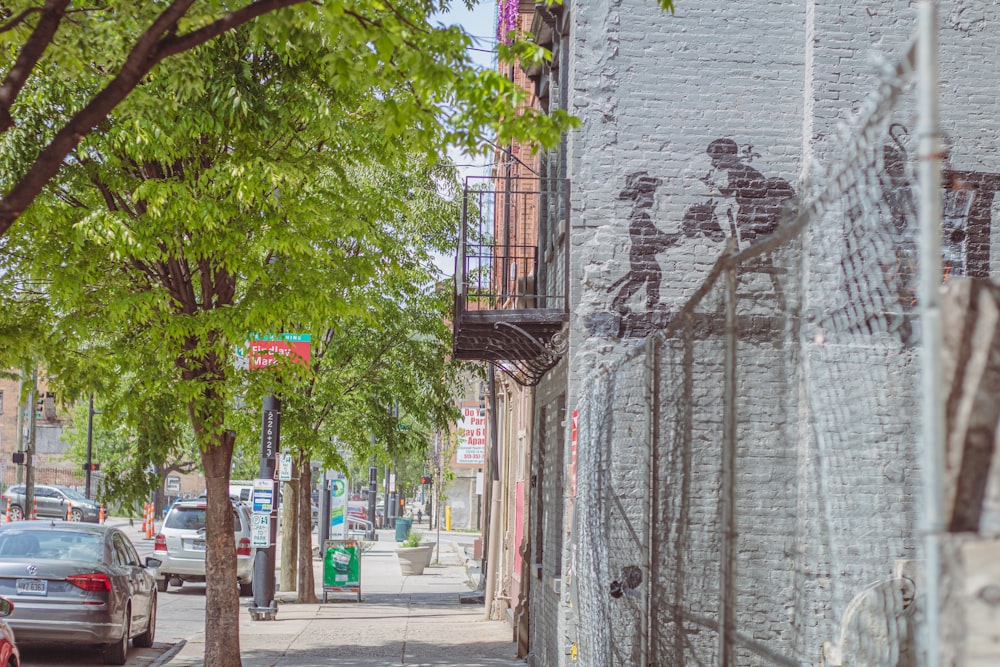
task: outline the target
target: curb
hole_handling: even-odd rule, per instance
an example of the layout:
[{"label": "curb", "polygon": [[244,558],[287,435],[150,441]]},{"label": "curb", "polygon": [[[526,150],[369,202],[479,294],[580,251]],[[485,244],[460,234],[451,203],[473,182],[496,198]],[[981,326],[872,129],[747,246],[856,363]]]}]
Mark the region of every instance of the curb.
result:
[{"label": "curb", "polygon": [[160,667],[170,662],[183,648],[186,645],[187,641],[182,639],[177,642],[169,649],[158,657],[155,661],[150,664],[149,667]]}]

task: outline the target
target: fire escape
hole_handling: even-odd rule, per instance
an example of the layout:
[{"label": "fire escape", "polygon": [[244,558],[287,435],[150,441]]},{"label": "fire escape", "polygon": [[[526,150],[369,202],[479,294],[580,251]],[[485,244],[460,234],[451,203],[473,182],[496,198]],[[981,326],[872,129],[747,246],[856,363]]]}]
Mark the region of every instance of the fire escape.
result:
[{"label": "fire escape", "polygon": [[453,355],[460,359],[490,361],[523,386],[536,386],[546,372],[558,363],[566,349],[564,329],[569,317],[569,289],[568,278],[569,236],[567,226],[569,183],[563,179],[515,176],[467,178],[464,192],[461,237],[456,263],[456,283]]}]

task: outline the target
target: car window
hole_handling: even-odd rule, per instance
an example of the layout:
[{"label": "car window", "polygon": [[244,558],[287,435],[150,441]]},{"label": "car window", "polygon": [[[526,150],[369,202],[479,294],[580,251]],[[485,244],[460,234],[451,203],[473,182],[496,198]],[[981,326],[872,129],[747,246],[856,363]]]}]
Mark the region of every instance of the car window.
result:
[{"label": "car window", "polygon": [[131,541],[126,537],[122,535],[118,535],[122,538],[122,543],[129,556],[129,561],[137,565],[140,565],[142,561]]},{"label": "car window", "polygon": [[[164,525],[165,528],[188,530],[200,530],[205,528],[206,520],[206,508],[203,506],[187,507],[183,506],[174,506],[166,518]],[[234,522],[233,529],[234,532],[240,532],[242,529],[240,518],[235,507],[232,508]]]},{"label": "car window", "polygon": [[121,534],[115,532],[112,537],[113,555],[113,562],[117,565],[139,566],[139,562],[138,557],[134,550],[129,548]]},{"label": "car window", "polygon": [[70,488],[66,488],[61,491],[69,498],[75,500],[79,500],[83,501],[88,500],[85,495],[74,489]]},{"label": "car window", "polygon": [[174,506],[165,521],[164,528],[195,530],[204,529],[206,520],[205,517],[206,511],[205,507],[196,507]]},{"label": "car window", "polygon": [[13,486],[8,488],[8,493],[13,494],[19,494],[24,495],[25,490],[23,485]]},{"label": "car window", "polygon": [[54,491],[50,489],[43,487],[36,487],[35,492],[35,496],[49,498],[57,496]]},{"label": "car window", "polygon": [[0,557],[26,557],[79,560],[99,563],[103,558],[103,540],[102,535],[64,530],[25,531],[19,530],[8,530],[0,533]]}]

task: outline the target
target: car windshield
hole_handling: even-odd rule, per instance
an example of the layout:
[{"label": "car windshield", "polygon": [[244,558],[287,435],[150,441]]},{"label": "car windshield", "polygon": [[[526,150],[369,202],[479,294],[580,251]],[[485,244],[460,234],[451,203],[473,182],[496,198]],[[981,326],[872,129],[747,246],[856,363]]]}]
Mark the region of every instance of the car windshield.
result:
[{"label": "car windshield", "polygon": [[0,533],[0,558],[43,558],[100,562],[103,558],[103,536],[99,534],[91,534],[72,531],[47,530],[39,531],[7,530]]}]

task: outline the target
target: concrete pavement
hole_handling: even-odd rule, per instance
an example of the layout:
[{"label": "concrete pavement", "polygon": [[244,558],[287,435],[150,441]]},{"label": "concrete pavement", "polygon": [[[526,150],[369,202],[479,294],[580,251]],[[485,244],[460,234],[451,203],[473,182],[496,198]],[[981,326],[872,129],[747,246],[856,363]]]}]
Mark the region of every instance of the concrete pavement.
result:
[{"label": "concrete pavement", "polygon": [[[328,604],[295,604],[294,593],[278,593],[278,614],[274,621],[253,621],[246,609],[246,599],[241,600],[240,647],[243,667],[368,667],[396,665],[486,667],[523,667],[524,661],[516,659],[510,624],[483,620],[483,604],[460,604],[460,596],[470,592],[462,547],[472,544],[442,545],[441,564],[429,567],[419,576],[402,576],[395,552],[396,545],[392,531],[380,531],[380,540],[362,556],[362,603],[347,595],[331,596]],[[158,664],[173,667],[204,667],[204,633],[198,633],[172,654],[165,655]],[[322,561],[314,560],[317,590],[322,600]]]}]

